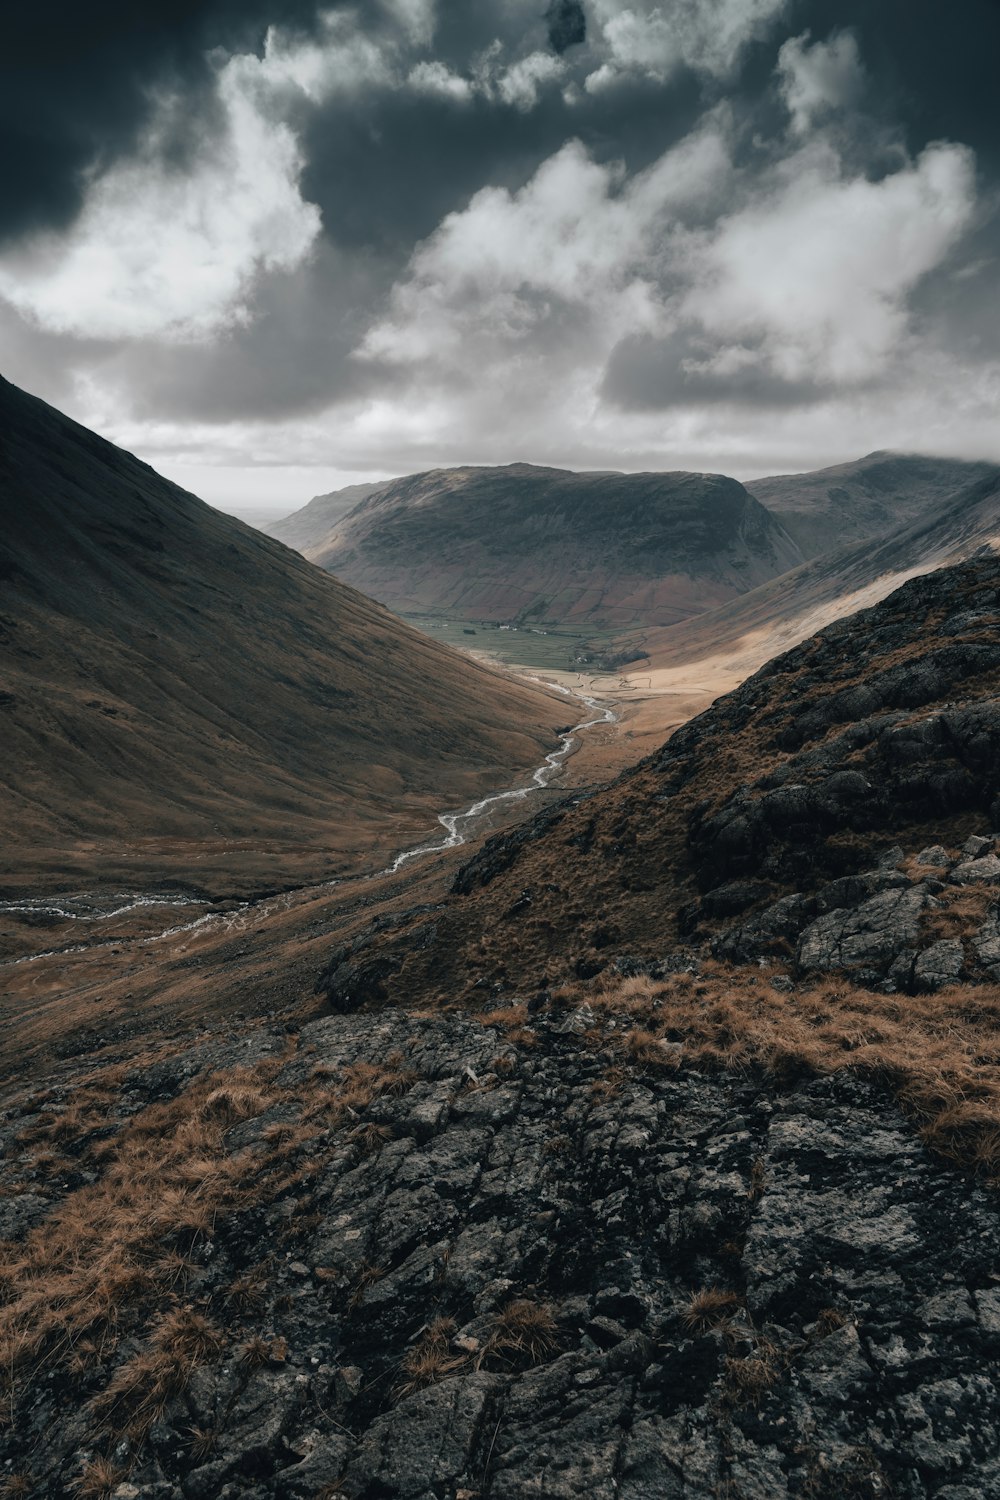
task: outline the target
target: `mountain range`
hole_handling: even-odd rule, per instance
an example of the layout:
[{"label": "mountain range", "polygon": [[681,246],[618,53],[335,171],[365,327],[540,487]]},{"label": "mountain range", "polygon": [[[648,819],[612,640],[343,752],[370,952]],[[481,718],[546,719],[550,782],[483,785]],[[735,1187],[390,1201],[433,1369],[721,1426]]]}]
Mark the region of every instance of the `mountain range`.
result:
[{"label": "mountain range", "polygon": [[[589,629],[602,633],[639,629],[610,655],[626,656],[639,645],[659,663],[667,642],[681,642],[695,618],[721,610],[720,623],[749,595],[752,618],[765,627],[764,656],[768,629],[787,639],[813,593],[844,598],[847,610],[863,603],[850,548],[862,573],[870,573],[866,545],[929,519],[963,491],[997,472],[992,465],[876,451],[863,459],[822,470],[740,483],[723,475],[582,473],[526,465],[438,470],[322,495],[269,530],[329,571],[402,614]],[[936,565],[947,554],[929,541]],[[919,544],[903,549],[919,563]],[[845,579],[836,576],[842,549]]]},{"label": "mountain range", "polygon": [[[679,472],[645,474],[581,473],[514,463],[506,467],[435,470],[392,481],[372,491],[322,536],[317,529],[303,549],[308,558],[401,613],[447,613],[464,618],[619,627],[637,622],[667,624],[731,598],[801,562],[802,551],[744,487],[727,476]],[[306,511],[281,524],[281,535],[305,535]]]},{"label": "mountain range", "polygon": [[795,540],[807,560],[842,546],[885,535],[929,515],[944,501],[990,473],[994,465],[882,451],[877,451],[858,460],[811,472],[781,475],[748,481],[746,486]]}]

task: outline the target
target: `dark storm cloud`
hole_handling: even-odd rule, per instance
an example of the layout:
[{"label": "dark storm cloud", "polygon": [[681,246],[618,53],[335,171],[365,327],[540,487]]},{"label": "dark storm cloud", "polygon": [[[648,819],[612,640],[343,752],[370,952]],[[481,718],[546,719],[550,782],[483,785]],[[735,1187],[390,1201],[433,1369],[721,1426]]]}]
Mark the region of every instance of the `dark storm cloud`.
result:
[{"label": "dark storm cloud", "polygon": [[299,275],[272,278],[260,290],[252,322],[233,328],[224,340],[194,348],[176,344],[126,346],[104,357],[104,373],[120,390],[133,392],[133,411],[137,417],[225,423],[243,418],[271,420],[319,411],[341,397],[373,394],[387,383],[378,371],[352,362],[350,355],[364,334],[370,308],[392,280],[391,268],[370,257],[346,256],[324,245]]},{"label": "dark storm cloud", "polygon": [[698,82],[688,74],[668,94],[653,80],[640,79],[629,89],[607,91],[580,107],[568,107],[559,89],[545,91],[533,109],[522,111],[478,96],[466,101],[427,97],[404,91],[375,93],[368,99],[335,100],[303,117],[301,129],[307,163],[302,182],[303,195],[322,209],[327,235],[341,247],[370,247],[405,259],[416,243],[431,233],[447,213],[464,207],[472,195],[486,184],[515,190],[572,135],[582,140],[597,160],[622,159],[631,170],[640,170],[695,124],[701,107]]},{"label": "dark storm cloud", "polygon": [[315,20],[316,0],[141,0],[141,4],[113,0],[58,0],[6,7],[0,53],[0,158],[4,162],[0,215],[0,240],[40,228],[60,227],[71,221],[81,205],[87,168],[127,151],[149,117],[154,92],[176,91],[184,99],[171,142],[179,171],[212,101],[211,68],[206,54],[213,48],[258,50],[269,23],[308,30]]},{"label": "dark storm cloud", "polygon": [[549,41],[554,51],[561,54],[567,51],[570,47],[582,44],[586,39],[586,19],[583,7],[578,0],[550,0],[545,16],[548,26]]},{"label": "dark storm cloud", "polygon": [[620,407],[636,411],[655,411],[673,407],[735,404],[749,408],[774,409],[807,406],[831,394],[831,386],[808,380],[785,381],[760,363],[747,363],[741,370],[715,370],[710,367],[711,346],[682,333],[662,340],[641,334],[624,339],[614,348],[607,365],[601,392],[603,398]]},{"label": "dark storm cloud", "polygon": [[[623,431],[667,431],[672,410],[728,425],[747,412],[747,430],[782,422],[900,376],[903,339],[985,366],[1000,357],[997,222],[987,216],[1000,176],[993,73],[1000,50],[1000,0],[798,0],[724,8],[738,35],[734,43],[710,0],[436,0],[191,0],[58,5],[12,15],[0,64],[1,241],[16,248],[32,228],[62,229],[45,248],[112,249],[103,305],[87,282],[93,258],[73,263],[93,316],[76,318],[76,280],[61,299],[17,302],[9,281],[25,269],[11,251],[3,294],[24,313],[8,374],[59,362],[64,386],[76,368],[142,422],[279,424],[329,409],[330,446],[365,462],[350,432],[351,406],[383,405],[378,432],[427,431],[422,406],[474,454],[522,440],[510,414],[533,404],[553,435],[547,460],[573,462],[574,420],[558,407],[558,392],[579,377]],[[920,240],[924,199],[906,184],[929,142],[965,143],[976,153],[977,191],[947,197],[955,235],[896,288],[893,269],[865,292],[875,321],[889,303],[891,324],[864,359],[833,375],[822,336],[802,341],[784,326],[779,287],[755,324],[753,303],[785,245],[733,240],[733,261],[704,266],[727,223],[750,206],[799,230],[794,192],[813,168],[797,154],[811,143],[831,204],[842,186],[902,182],[905,235]],[[77,215],[89,184],[130,157],[140,163],[114,204],[142,197],[146,183],[191,178],[197,189],[177,221],[210,229],[184,258],[170,241],[151,273],[130,247],[153,239],[161,195],[150,191],[134,217]],[[857,87],[844,107],[793,112],[779,51],[828,47],[838,35],[857,45]],[[159,320],[108,334],[111,312],[170,282],[197,290],[202,272],[230,256],[238,268],[193,323],[166,298]],[[651,186],[645,199],[635,184],[675,146],[715,130],[725,162],[716,191]],[[566,196],[532,194],[531,185],[573,140],[582,145]],[[834,331],[851,323],[852,286],[820,308]],[[276,146],[258,204],[246,162]],[[558,220],[576,193],[604,228]],[[241,158],[234,97],[260,127]],[[713,274],[734,300],[729,322],[712,310]],[[276,225],[300,227],[301,249],[285,250]],[[478,411],[463,396],[491,379],[494,385]],[[825,241],[838,240],[845,220],[834,213]],[[852,338],[863,353],[868,330],[861,317]],[[155,117],[154,146],[135,153]],[[281,33],[265,57],[267,26]],[[502,254],[489,261],[498,222]],[[371,328],[386,334],[365,353]],[[974,196],[978,220],[962,215]]]},{"label": "dark storm cloud", "polygon": [[944,138],[964,142],[975,148],[983,171],[993,175],[1000,171],[1000,130],[997,126],[996,67],[1000,51],[1000,0],[959,0],[947,6],[936,0],[808,0],[795,0],[788,17],[788,34],[808,28],[816,38],[838,29],[852,29],[857,35],[865,65],[884,114],[902,127],[908,147],[916,152],[930,141]]}]

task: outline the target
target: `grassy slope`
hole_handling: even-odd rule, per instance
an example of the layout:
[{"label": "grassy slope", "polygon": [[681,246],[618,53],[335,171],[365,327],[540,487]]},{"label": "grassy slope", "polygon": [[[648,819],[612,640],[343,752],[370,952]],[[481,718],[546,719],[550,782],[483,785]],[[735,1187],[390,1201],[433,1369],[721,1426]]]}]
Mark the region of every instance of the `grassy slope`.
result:
[{"label": "grassy slope", "polygon": [[5,382],[0,387],[0,634],[2,640],[0,801],[8,888],[102,879],[150,883],[172,876],[216,889],[253,887],[314,875],[427,827],[437,809],[491,788],[538,761],[567,715],[565,703],[457,656],[277,543],[182,491],[140,462]]}]

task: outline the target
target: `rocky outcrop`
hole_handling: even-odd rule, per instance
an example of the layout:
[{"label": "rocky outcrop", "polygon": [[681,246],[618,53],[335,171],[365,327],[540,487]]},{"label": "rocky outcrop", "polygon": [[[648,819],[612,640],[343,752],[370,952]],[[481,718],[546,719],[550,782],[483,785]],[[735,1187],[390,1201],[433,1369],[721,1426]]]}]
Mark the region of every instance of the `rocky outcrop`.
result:
[{"label": "rocky outcrop", "polygon": [[[111,1369],[64,1378],[42,1372],[0,1446],[9,1473],[29,1472],[50,1500],[68,1496],[97,1449],[110,1444],[119,1500],[311,1500],[320,1494],[358,1500],[577,1500],[655,1500],[675,1496],[858,1496],[965,1500],[998,1494],[1000,1295],[996,1288],[1000,1201],[930,1157],[883,1088],[843,1073],[782,1089],[752,1078],[655,1069],[613,1075],[588,1022],[585,1038],[555,1013],[518,1044],[471,1018],[419,1018],[395,1013],[331,1018],[307,1025],[271,1080],[282,1100],[231,1128],[231,1148],[262,1154],[312,1076],[394,1061],[405,1083],[307,1144],[292,1182],[194,1240],[183,1301],[226,1332],[162,1408],[145,1441],[103,1435],[91,1412]],[[196,1085],[198,1052],[151,1086],[160,1094]],[[245,1064],[281,1056],[281,1036],[236,1047]]]}]

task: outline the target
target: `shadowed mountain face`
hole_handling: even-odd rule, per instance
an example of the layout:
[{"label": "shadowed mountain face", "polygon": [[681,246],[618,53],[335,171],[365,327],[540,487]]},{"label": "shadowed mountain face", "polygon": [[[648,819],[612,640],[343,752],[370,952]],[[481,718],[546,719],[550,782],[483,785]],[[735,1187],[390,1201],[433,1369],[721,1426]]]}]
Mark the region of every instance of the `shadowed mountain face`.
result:
[{"label": "shadowed mountain face", "polygon": [[437,470],[393,481],[374,492],[305,553],[327,570],[401,612],[448,612],[465,618],[586,623],[593,627],[674,622],[742,593],[798,564],[803,554],[740,483],[720,475],[581,473],[516,464],[505,467]]},{"label": "shadowed mountain face", "polygon": [[322,874],[424,832],[442,807],[458,805],[537,763],[566,714],[565,703],[479,666],[405,627],[388,612],[280,545],[174,486],[145,465],[5,382],[0,383],[0,628],[3,643],[0,793],[9,889],[100,879],[152,883],[171,876],[210,890],[243,890]]},{"label": "shadowed mountain face", "polygon": [[811,561],[725,605],[675,627],[631,637],[622,643],[622,650],[644,649],[648,657],[642,668],[675,674],[678,679],[702,676],[717,682],[719,691],[734,685],[779,651],[786,649],[832,621],[883,598],[909,577],[991,550],[1000,550],[1000,469],[981,465],[987,472],[949,499],[882,538],[841,547]]},{"label": "shadowed mountain face", "polygon": [[993,465],[879,451],[852,462],[812,472],[763,478],[747,482],[746,486],[792,536],[807,559],[869,537],[879,537],[928,515],[946,500],[990,472]]}]

